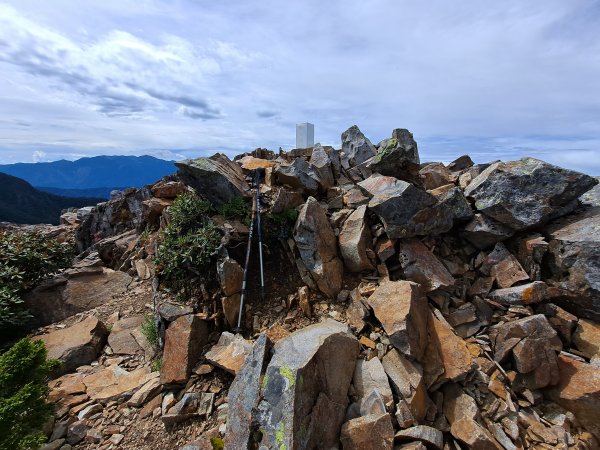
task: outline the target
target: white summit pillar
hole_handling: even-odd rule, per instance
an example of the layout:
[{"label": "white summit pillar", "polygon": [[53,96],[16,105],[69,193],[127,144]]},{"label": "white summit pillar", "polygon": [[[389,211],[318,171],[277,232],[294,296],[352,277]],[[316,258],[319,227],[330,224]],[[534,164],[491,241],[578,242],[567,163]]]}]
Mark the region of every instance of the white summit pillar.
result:
[{"label": "white summit pillar", "polygon": [[310,123],[306,122],[304,123],[300,123],[296,125],[296,148],[305,148],[314,146],[314,125]]}]

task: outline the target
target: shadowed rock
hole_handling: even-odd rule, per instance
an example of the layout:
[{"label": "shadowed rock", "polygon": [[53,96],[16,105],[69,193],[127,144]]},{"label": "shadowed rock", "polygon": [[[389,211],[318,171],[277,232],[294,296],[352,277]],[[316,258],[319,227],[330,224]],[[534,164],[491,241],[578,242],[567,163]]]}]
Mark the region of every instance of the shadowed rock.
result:
[{"label": "shadowed rock", "polygon": [[342,142],[342,149],[351,167],[352,166],[359,165],[376,154],[376,150],[372,143],[364,135],[356,125],[354,125],[341,134]]},{"label": "shadowed rock", "polygon": [[241,167],[237,164],[229,160],[226,155],[217,153],[211,157],[185,160],[175,163],[179,170],[180,177],[190,186],[194,188],[211,202],[215,205],[220,205],[229,201],[236,197],[245,196],[250,196],[250,188],[245,179]]},{"label": "shadowed rock", "polygon": [[260,444],[270,448],[298,449],[303,448],[331,448],[337,446],[341,427],[346,409],[348,389],[352,378],[359,349],[358,342],[351,334],[347,326],[332,320],[328,320],[302,329],[277,342],[263,382],[262,399],[259,405],[259,423],[264,435]]},{"label": "shadowed rock", "polygon": [[294,238],[304,264],[321,292],[332,298],[338,294],[342,287],[343,265],[337,254],[336,238],[325,212],[314,197],[309,197],[298,217],[294,230]]},{"label": "shadowed rock", "polygon": [[253,411],[258,405],[261,383],[261,379],[268,355],[269,343],[268,339],[265,335],[261,335],[256,342],[250,354],[231,385],[229,392],[229,411],[227,423],[227,432],[225,438],[225,444],[226,448],[244,449],[248,447],[252,432]]},{"label": "shadowed rock", "polygon": [[388,237],[392,239],[410,237],[418,235],[440,234],[449,230],[452,226],[452,212],[446,207],[439,204],[435,197],[409,183],[397,179],[376,174],[358,184],[372,196],[367,207],[379,216],[384,225]]},{"label": "shadowed rock", "polygon": [[484,214],[517,231],[545,223],[572,210],[574,200],[597,184],[597,180],[587,175],[555,166],[533,158],[524,158],[518,161],[500,162],[492,164],[472,181],[465,190],[466,196],[474,200],[476,209]]}]

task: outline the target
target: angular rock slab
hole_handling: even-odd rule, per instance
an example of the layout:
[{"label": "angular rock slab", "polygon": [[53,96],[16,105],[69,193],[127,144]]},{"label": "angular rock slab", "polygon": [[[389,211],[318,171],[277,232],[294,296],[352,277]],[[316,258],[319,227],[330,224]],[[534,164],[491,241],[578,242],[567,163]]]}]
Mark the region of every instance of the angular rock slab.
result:
[{"label": "angular rock slab", "polygon": [[426,388],[423,381],[423,372],[421,367],[416,363],[404,357],[396,350],[392,348],[383,358],[383,367],[391,382],[392,387],[399,398],[405,402],[409,409],[414,421],[419,422],[424,419],[431,402],[427,394]]},{"label": "angular rock slab", "polygon": [[443,434],[441,431],[429,426],[423,425],[419,425],[400,431],[395,435],[396,440],[401,441],[405,441],[418,440],[425,443],[429,447],[439,450],[443,450],[444,444]]},{"label": "angular rock slab", "polygon": [[291,164],[279,166],[275,172],[279,183],[285,185],[291,186],[292,188],[304,190],[310,195],[316,195],[321,185],[321,179],[313,166],[301,158],[296,158]]},{"label": "angular rock slab", "polygon": [[488,256],[484,262],[480,270],[486,275],[494,277],[497,283],[500,288],[509,288],[518,282],[529,280],[529,277],[515,256],[511,254],[503,243],[497,243],[493,250]]},{"label": "angular rock slab", "polygon": [[357,208],[345,221],[339,235],[339,242],[341,254],[347,269],[352,272],[361,272],[367,270],[373,270],[373,266],[370,261],[367,255],[367,250],[371,249],[371,234],[366,219],[367,206],[364,205]]},{"label": "angular rock slab", "polygon": [[338,294],[342,286],[343,265],[337,254],[336,237],[325,212],[314,197],[309,197],[301,210],[294,228],[294,238],[303,262],[320,290],[326,295],[333,298]]},{"label": "angular rock slab", "polygon": [[36,337],[34,339],[43,341],[48,351],[48,357],[52,359],[59,359],[62,363],[56,371],[57,376],[63,374],[73,371],[79,366],[88,364],[95,360],[99,355],[106,341],[108,331],[103,323],[94,317],[90,316],[83,320],[65,329],[53,331],[47,334]]},{"label": "angular rock slab", "polygon": [[356,125],[354,125],[342,133],[341,137],[342,143],[342,149],[350,165],[351,166],[355,166],[364,162],[376,154],[376,150],[372,143],[364,135]]},{"label": "angular rock slab", "polygon": [[542,224],[569,211],[569,204],[598,183],[593,177],[549,164],[535,158],[522,158],[521,160],[495,163],[491,165],[475,178],[465,189],[466,196],[474,199],[476,209],[484,214],[517,231]]},{"label": "angular rock slab", "polygon": [[600,322],[600,207],[596,207],[566,219],[556,224],[551,224],[546,231],[550,235],[549,250],[549,265],[554,278],[558,281],[558,286],[563,289],[563,296],[555,301],[572,313],[585,318]]},{"label": "angular rock slab", "polygon": [[487,297],[496,302],[505,305],[528,305],[542,302],[545,298],[547,286],[543,281],[536,281],[527,284],[501,289],[497,289],[490,292]]},{"label": "angular rock slab", "polygon": [[36,324],[44,325],[60,321],[70,316],[80,312],[86,311],[104,304],[115,295],[126,292],[132,278],[127,273],[97,266],[78,269],[68,269],[63,273],[43,282],[24,297],[25,305],[34,317]]},{"label": "angular rock slab", "polygon": [[418,180],[418,172],[420,168],[420,161],[417,144],[412,135],[407,129],[395,129],[391,139],[386,139],[380,143],[377,153],[368,164],[369,169],[384,176],[390,176],[410,182],[414,182]]},{"label": "angular rock slab", "polygon": [[505,240],[514,234],[513,230],[499,222],[482,214],[476,213],[473,218],[464,227],[460,234],[473,245],[482,250],[490,247],[501,241]]},{"label": "angular rock slab", "polygon": [[378,416],[374,415],[368,415],[353,419],[345,423],[342,427],[340,439],[344,450],[393,450],[394,431],[390,416],[386,413]]},{"label": "angular rock slab", "polygon": [[108,337],[108,342],[114,354],[118,354],[133,355],[142,350],[136,339],[132,332],[141,325],[143,318],[142,316],[136,316],[119,320],[114,324]]},{"label": "angular rock slab", "polygon": [[208,325],[206,321],[198,315],[188,315],[177,318],[167,329],[165,335],[165,344],[161,369],[161,382],[168,385],[173,384],[185,384],[191,373],[192,369],[198,361],[202,353],[202,350],[208,341]]},{"label": "angular rock slab", "polygon": [[438,163],[430,163],[424,166],[419,172],[426,189],[429,190],[435,189],[450,184],[454,184],[456,177],[450,170],[445,167],[443,163],[436,162]]},{"label": "angular rock slab", "polygon": [[221,287],[225,296],[229,297],[241,291],[243,279],[243,269],[234,259],[227,257],[217,262],[217,274],[218,274]]},{"label": "angular rock slab", "polygon": [[361,405],[367,402],[371,394],[375,391],[380,395],[383,402],[386,407],[391,407],[393,404],[393,396],[387,376],[381,361],[377,358],[373,358],[367,361],[362,359],[356,360],[356,366],[353,377],[353,383],[355,391],[359,399]]},{"label": "angular rock slab", "polygon": [[433,190],[429,191],[428,192],[438,199],[439,203],[448,208],[452,213],[454,221],[459,222],[463,222],[471,219],[475,216],[471,206],[465,196],[463,192],[459,187],[455,187],[453,183]]},{"label": "angular rock slab", "polygon": [[426,299],[419,285],[409,281],[388,281],[381,284],[367,300],[377,318],[390,338],[390,342],[402,353],[419,361],[424,352],[427,342],[427,317],[429,312]]},{"label": "angular rock slab", "polygon": [[268,448],[287,449],[310,448],[331,448],[337,446],[341,427],[346,410],[348,389],[352,378],[360,345],[347,326],[333,320],[328,320],[302,329],[277,342],[263,382],[262,399],[259,405],[259,421],[263,436],[261,444]]},{"label": "angular rock slab", "polygon": [[247,357],[252,352],[252,344],[240,335],[234,335],[228,332],[223,332],[218,341],[205,356],[207,360],[216,366],[221,368],[232,374],[236,375],[243,365]]},{"label": "angular rock slab", "polygon": [[243,449],[248,448],[252,433],[253,411],[258,405],[262,377],[267,360],[270,343],[266,335],[261,335],[255,343],[251,353],[246,359],[238,374],[231,385],[228,393],[229,403],[227,429],[224,441],[226,448],[236,448]]},{"label": "angular rock slab", "polygon": [[574,413],[579,422],[598,439],[600,439],[600,409],[598,406],[600,403],[600,368],[581,362],[572,359],[562,355],[558,357],[558,365],[560,373],[560,381],[557,386],[547,391],[549,398],[570,411]]},{"label": "angular rock slab", "polygon": [[410,239],[401,240],[399,246],[399,259],[406,279],[420,284],[428,292],[441,288],[448,287],[454,285],[455,280],[445,267],[422,242],[415,238]]},{"label": "angular rock slab", "polygon": [[473,356],[469,350],[467,344],[461,337],[457,336],[451,326],[446,322],[435,317],[433,313],[430,313],[428,326],[429,330],[429,338],[432,342],[433,346],[437,350],[444,369],[444,376],[453,381],[457,381],[465,378],[468,373],[473,369]]},{"label": "angular rock slab", "polygon": [[105,403],[110,401],[129,397],[150,380],[159,376],[159,372],[150,372],[149,367],[141,367],[130,372],[116,365],[113,365],[94,373],[83,377],[83,382],[87,389],[87,394],[94,400]]},{"label": "angular rock slab", "polygon": [[185,160],[175,163],[181,177],[187,184],[195,189],[215,205],[220,205],[229,201],[236,197],[242,196],[246,197],[250,195],[250,187],[245,180],[243,172],[240,166],[230,160],[226,155],[217,153],[211,157]]},{"label": "angular rock slab", "polygon": [[584,319],[579,319],[572,337],[572,342],[586,357],[591,358],[600,356],[600,325]]},{"label": "angular rock slab", "polygon": [[444,233],[452,228],[453,218],[452,213],[447,207],[440,205],[435,197],[409,183],[397,179],[376,174],[358,184],[372,196],[367,206],[379,217],[383,224],[387,235],[391,239]]},{"label": "angular rock slab", "polygon": [[562,342],[544,315],[538,314],[502,324],[490,331],[490,337],[494,351],[494,359],[499,362],[505,361],[510,355],[512,350],[515,368],[520,374],[524,374],[523,381],[528,388],[537,389],[556,384],[559,380],[559,374],[557,364],[557,352],[562,351]]}]

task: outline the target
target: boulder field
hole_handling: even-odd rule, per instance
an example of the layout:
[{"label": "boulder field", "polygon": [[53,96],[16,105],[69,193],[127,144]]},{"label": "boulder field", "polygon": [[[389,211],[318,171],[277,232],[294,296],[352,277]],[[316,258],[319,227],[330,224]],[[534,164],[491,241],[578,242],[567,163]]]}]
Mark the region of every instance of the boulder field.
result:
[{"label": "boulder field", "polygon": [[[63,214],[63,226],[71,230],[81,253],[75,266],[38,286],[27,299],[39,325],[55,324],[39,331],[51,354],[65,363],[50,384],[52,400],[58,403],[47,449],[90,448],[159,448],[172,437],[169,449],[255,449],[597,449],[600,438],[600,216],[597,179],[532,158],[477,165],[465,154],[449,164],[421,162],[417,144],[409,130],[396,128],[390,137],[375,145],[354,125],[341,135],[341,149],[320,145],[276,153],[261,148],[231,159],[221,154],[177,163],[179,172],[148,187],[120,192],[108,202]],[[268,281],[264,301],[251,289],[243,312],[242,330],[235,330],[242,286],[243,251],[249,227],[238,220],[216,215],[210,217],[223,233],[222,245],[214,257],[214,277],[199,280],[199,298],[187,304],[178,303],[173,293],[162,290],[153,258],[161,230],[169,220],[169,207],[178,195],[191,190],[217,206],[237,197],[250,198],[255,168],[264,170],[260,208],[265,218],[295,210],[295,221],[284,234],[264,240]],[[152,295],[144,307],[159,323],[158,349],[152,347],[141,332],[142,316],[124,308],[109,320],[97,313],[107,297],[128,290],[130,283],[152,284]],[[140,436],[141,423],[149,433]]]}]

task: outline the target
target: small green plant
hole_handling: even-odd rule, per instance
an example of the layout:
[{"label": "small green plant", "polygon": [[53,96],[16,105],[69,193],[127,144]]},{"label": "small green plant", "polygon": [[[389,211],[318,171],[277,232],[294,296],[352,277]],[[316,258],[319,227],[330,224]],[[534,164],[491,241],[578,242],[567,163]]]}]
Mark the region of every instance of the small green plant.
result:
[{"label": "small green plant", "polygon": [[299,213],[296,209],[287,209],[279,213],[270,213],[267,217],[267,226],[270,230],[272,235],[277,235],[281,239],[286,239],[291,234]]},{"label": "small green plant", "polygon": [[141,325],[141,329],[142,333],[150,343],[153,347],[158,348],[159,338],[158,330],[155,319],[153,314],[146,314]]},{"label": "small green plant", "polygon": [[144,244],[147,242],[150,236],[150,230],[147,226],[141,234],[140,233],[139,239],[139,243],[143,245]]},{"label": "small green plant", "polygon": [[47,351],[42,341],[34,341],[26,338],[19,341],[5,353],[0,356],[0,450],[22,450],[36,448],[47,439],[41,432],[41,427],[51,415],[53,407],[45,401],[48,393],[47,379],[50,373],[60,363],[47,359]]},{"label": "small green plant", "polygon": [[152,363],[151,370],[154,372],[160,372],[160,371],[162,367],[163,360],[162,359],[162,355],[160,355],[156,357],[156,358]]},{"label": "small green plant", "polygon": [[38,284],[43,279],[70,265],[74,255],[74,247],[68,243],[61,244],[38,233],[0,231],[0,335],[9,336],[14,334],[18,328],[25,324],[31,317],[23,305],[22,296]]},{"label": "small green plant", "polygon": [[221,236],[219,230],[210,220],[208,215],[211,210],[211,205],[192,193],[185,193],[178,197],[169,209],[171,221],[161,232],[161,241],[155,259],[157,270],[166,284],[170,285],[178,290],[183,288],[189,298],[189,283],[183,283],[194,277],[209,278],[214,271],[214,267],[211,267],[212,258],[220,244]]},{"label": "small green plant", "polygon": [[249,223],[251,216],[251,209],[249,205],[243,197],[234,197],[228,202],[224,204],[217,208],[217,213],[221,215],[230,220],[237,219],[245,223]]}]

